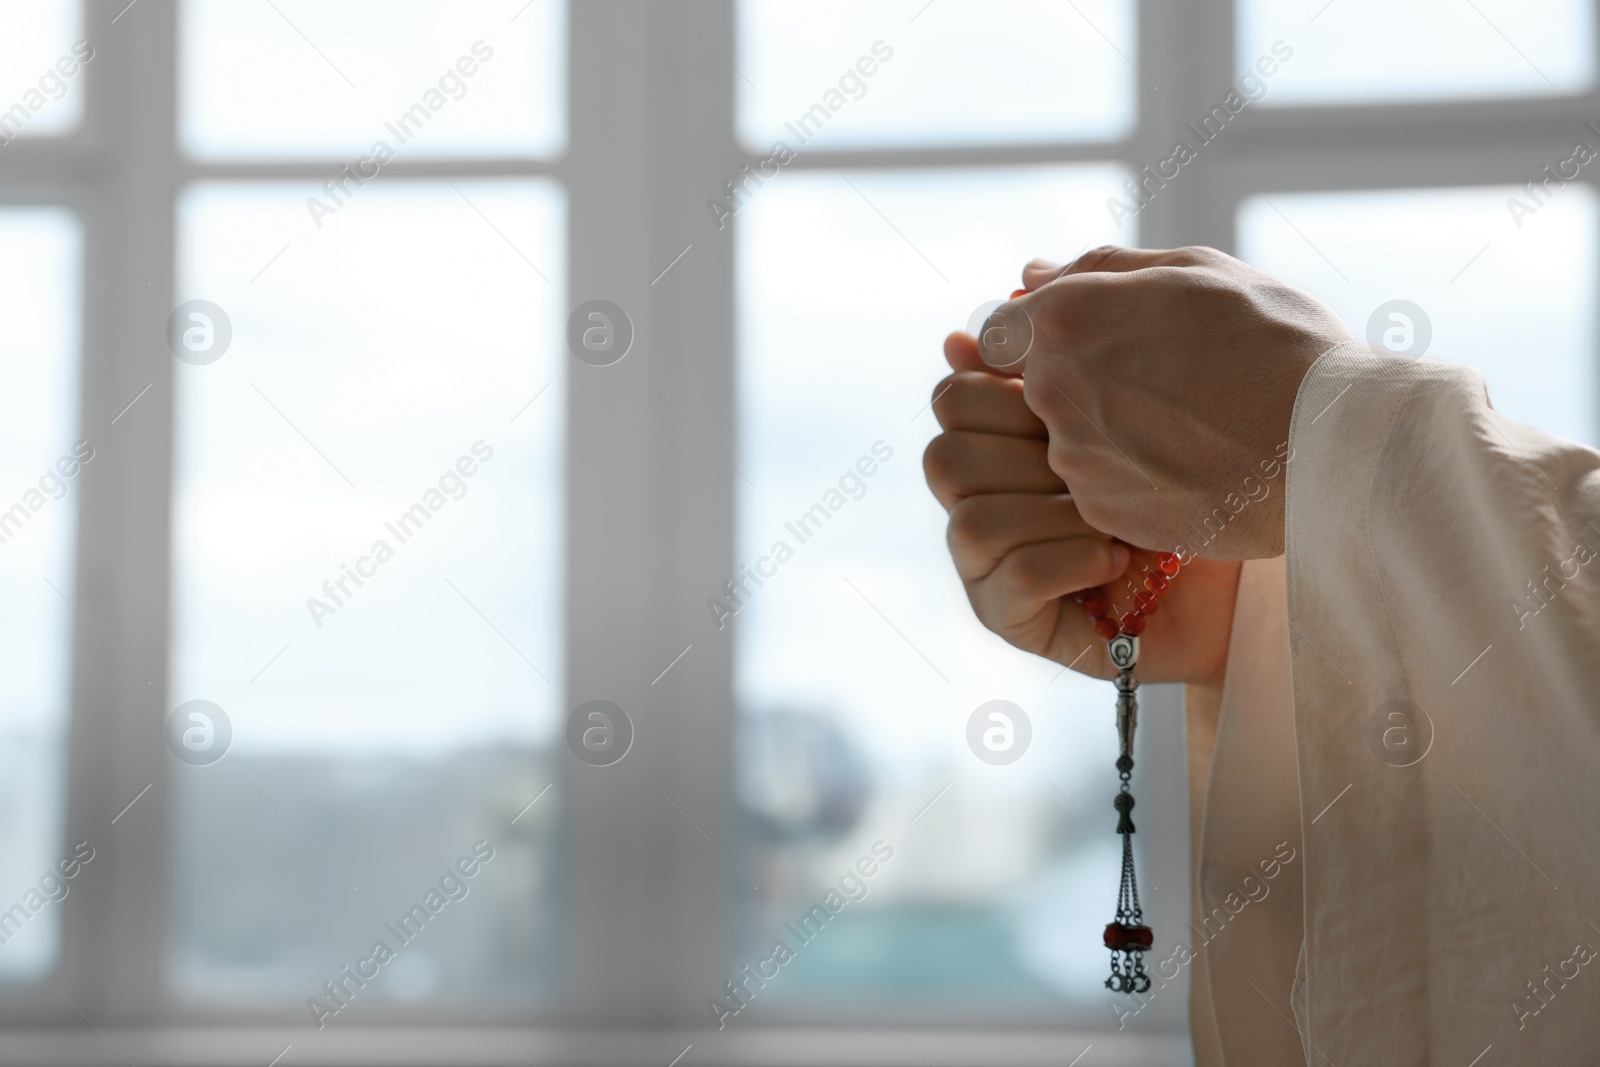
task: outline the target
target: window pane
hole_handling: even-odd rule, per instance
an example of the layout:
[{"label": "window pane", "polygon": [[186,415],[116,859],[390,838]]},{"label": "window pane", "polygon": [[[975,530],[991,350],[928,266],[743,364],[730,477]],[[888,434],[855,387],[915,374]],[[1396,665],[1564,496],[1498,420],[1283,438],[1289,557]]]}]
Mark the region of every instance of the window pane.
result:
[{"label": "window pane", "polygon": [[1269,80],[1264,105],[1308,105],[1536,96],[1581,93],[1594,82],[1593,0],[1475,0],[1470,4],[1441,3],[1437,0],[1238,0],[1237,63],[1241,71],[1272,54],[1273,43],[1281,41],[1293,54]]},{"label": "window pane", "polygon": [[76,128],[82,122],[84,66],[94,58],[93,49],[82,39],[82,4],[76,0],[56,0],[50,3],[7,4],[0,7],[0,147],[15,137],[61,134]]},{"label": "window pane", "polygon": [[[1515,225],[1507,204],[1525,195],[1516,187],[1498,187],[1286,195],[1245,201],[1238,216],[1240,255],[1262,269],[1310,291],[1332,306],[1360,338],[1376,320],[1374,336],[1388,348],[1473,365],[1483,370],[1495,408],[1516,420],[1577,441],[1597,442],[1594,377],[1597,203],[1590,186],[1574,184]],[[1415,308],[1389,306],[1395,300],[1409,301]]]},{"label": "window pane", "polygon": [[792,150],[880,145],[960,145],[1120,138],[1132,128],[1136,103],[1134,3],[1130,0],[1082,0],[1070,5],[1051,0],[995,0],[981,5],[918,0],[839,0],[802,4],[770,0],[740,0],[738,133],[750,145],[764,150],[780,139]]},{"label": "window pane", "polygon": [[6,652],[0,676],[0,884],[0,982],[32,978],[46,972],[55,960],[62,891],[58,861],[70,856],[72,843],[63,840],[63,739],[68,716],[70,647],[74,618],[73,552],[81,468],[107,440],[88,441],[78,429],[80,237],[76,219],[62,209],[0,209],[0,293],[5,293],[5,356],[0,361],[0,645]]},{"label": "window pane", "polygon": [[[560,569],[563,362],[557,357],[565,208],[556,186],[540,182],[400,182],[369,189],[308,237],[302,185],[199,185],[181,203],[180,293],[207,301],[214,344],[225,313],[232,339],[215,362],[177,364],[179,453],[174,510],[173,708],[196,699],[218,704],[232,725],[231,749],[219,763],[185,757],[179,778],[172,961],[181,994],[296,1010],[383,939],[397,954],[350,1004],[354,1015],[397,1001],[453,996],[445,976],[476,1003],[526,1000],[552,980],[557,910],[549,873],[558,790],[511,823],[556,774],[550,748],[561,684]],[[480,840],[495,853],[465,884],[470,902],[450,904],[404,949],[387,928],[444,881]],[[183,320],[203,349],[206,321]]]},{"label": "window pane", "polygon": [[[1114,227],[1104,207],[1127,174],[1109,165],[864,175],[798,174],[762,192],[741,216],[741,468],[750,479],[739,506],[739,562],[766,576],[728,626],[737,629],[737,690],[741,711],[741,786],[752,875],[761,888],[740,932],[735,968],[768,956],[787,923],[797,923],[880,838],[892,852],[859,902],[850,904],[762,990],[761,1008],[822,999],[843,1012],[862,1008],[846,978],[870,997],[911,998],[982,1016],[1000,1006],[1103,1013],[1103,952],[1096,951],[1117,877],[1119,853],[1099,833],[1065,801],[1102,814],[1116,745],[1107,687],[1011,648],[976,622],[946,553],[943,512],[922,481],[921,453],[937,427],[927,403],[944,372],[941,341],[967,309],[1014,289],[1022,263],[1038,254],[1068,260],[1090,243],[1137,238]],[[1034,740],[1024,759],[1007,766],[984,764],[965,745],[965,723],[980,703],[1013,700],[1031,717]],[[1184,804],[1181,781],[1150,804]],[[833,513],[818,527],[813,505]]]},{"label": "window pane", "polygon": [[497,0],[467,5],[437,0],[347,0],[336,5],[304,0],[277,0],[271,4],[240,4],[222,0],[187,0],[182,10],[180,131],[188,153],[207,158],[333,157],[369,178],[390,158],[556,153],[564,143],[565,7],[559,0]]}]

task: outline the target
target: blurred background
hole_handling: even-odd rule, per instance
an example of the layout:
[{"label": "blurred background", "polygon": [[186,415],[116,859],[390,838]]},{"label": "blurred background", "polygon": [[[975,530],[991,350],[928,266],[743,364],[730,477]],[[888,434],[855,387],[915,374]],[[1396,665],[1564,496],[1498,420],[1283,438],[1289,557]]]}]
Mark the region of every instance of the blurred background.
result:
[{"label": "blurred background", "polygon": [[[36,1064],[592,1063],[597,1064],[1167,1064],[1187,1062],[1186,973],[1132,1004],[1101,987],[1116,877],[1112,689],[1011,649],[976,624],[944,551],[943,515],[920,475],[943,335],[1016,286],[1021,263],[1105,244],[1212,244],[1309,290],[1376,345],[1482,367],[1496,405],[1515,418],[1582,441],[1595,440],[1596,20],[1589,0],[371,0],[6,0],[0,32],[0,1061]],[[1150,687],[1139,745],[1141,884],[1162,959],[1186,939],[1188,836],[1180,692]],[[1027,721],[1002,763],[968,745],[969,721],[990,700],[1012,701]],[[798,932],[831,891],[843,906]]]}]

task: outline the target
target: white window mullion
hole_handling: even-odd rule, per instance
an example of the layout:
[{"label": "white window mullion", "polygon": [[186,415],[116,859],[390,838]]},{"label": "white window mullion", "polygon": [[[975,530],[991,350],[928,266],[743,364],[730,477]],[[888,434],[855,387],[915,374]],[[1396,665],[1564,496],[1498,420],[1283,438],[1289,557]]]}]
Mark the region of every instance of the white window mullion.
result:
[{"label": "white window mullion", "polygon": [[84,469],[79,530],[67,840],[90,842],[96,855],[70,897],[61,984],[75,1008],[50,1014],[77,1025],[79,1010],[99,1026],[151,1021],[162,1013],[161,960],[165,921],[169,792],[162,729],[167,698],[168,502],[171,452],[171,357],[165,346],[165,324],[172,300],[172,136],[176,15],[172,5],[155,5],[113,24],[119,5],[95,1],[86,6],[86,35],[97,51],[88,83],[94,178],[78,186],[77,208],[86,215],[82,436],[95,447],[96,460]]},{"label": "white window mullion", "polygon": [[732,555],[734,471],[732,232],[718,229],[705,206],[742,162],[731,138],[734,72],[724,57],[734,50],[732,0],[685,0],[677,5],[573,5],[570,306],[605,298],[622,307],[632,320],[635,341],[626,358],[607,368],[572,363],[569,423],[569,708],[594,697],[619,703],[634,721],[634,750],[614,767],[595,769],[568,762],[575,1005],[586,1025],[699,1025],[729,954],[731,883],[740,877],[717,849],[734,856],[730,633],[715,631],[703,603],[728,575]]}]

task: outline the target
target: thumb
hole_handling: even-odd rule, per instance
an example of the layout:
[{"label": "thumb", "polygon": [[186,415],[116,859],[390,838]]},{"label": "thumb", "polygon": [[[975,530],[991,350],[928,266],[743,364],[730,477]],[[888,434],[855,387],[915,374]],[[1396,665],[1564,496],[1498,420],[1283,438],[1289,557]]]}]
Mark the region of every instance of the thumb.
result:
[{"label": "thumb", "polygon": [[[975,319],[968,324],[968,328],[976,331],[977,337],[966,331],[952,332],[944,341],[944,353],[947,361],[955,372],[980,371],[1001,377],[1018,377],[1021,373],[1020,361],[991,348],[1006,331],[1009,323],[1020,318],[1021,313],[1010,302],[996,307],[981,323]],[[1020,289],[1010,293],[1009,302],[1028,295],[1028,289]]]},{"label": "thumb", "polygon": [[990,373],[998,373],[985,362],[980,354],[978,340],[964,331],[956,331],[948,335],[945,339],[943,348],[945,357],[951,368],[956,372],[971,371],[982,371]]},{"label": "thumb", "polygon": [[996,375],[1018,377],[1023,375],[1027,356],[1033,345],[1034,337],[1033,322],[1027,306],[1034,295],[1025,289],[1013,292],[1009,300],[995,308],[984,323],[974,344],[983,370]]}]

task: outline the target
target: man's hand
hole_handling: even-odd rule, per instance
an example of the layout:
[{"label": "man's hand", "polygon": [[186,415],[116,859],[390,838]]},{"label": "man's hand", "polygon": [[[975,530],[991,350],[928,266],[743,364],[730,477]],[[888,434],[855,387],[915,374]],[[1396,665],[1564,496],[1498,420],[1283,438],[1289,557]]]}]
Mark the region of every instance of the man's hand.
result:
[{"label": "man's hand", "polygon": [[1048,466],[1071,486],[1077,507],[1092,526],[1134,544],[1162,550],[1185,549],[1212,559],[1269,558],[1284,552],[1283,471],[1290,419],[1301,379],[1318,355],[1354,338],[1331,310],[1313,298],[1212,248],[1148,251],[1109,247],[1088,252],[1066,268],[1034,261],[1023,274],[1030,292],[997,310],[991,322],[1008,324],[1008,330],[987,331],[981,353],[991,366],[1023,374],[1025,401],[1048,428]]},{"label": "man's hand", "polygon": [[[1024,404],[1022,380],[985,368],[973,337],[959,332],[946,339],[945,355],[956,372],[935,388],[934,410],[945,432],[931,441],[923,460],[930,488],[950,513],[948,539],[955,565],[979,620],[1015,646],[1100,678],[1115,676],[1102,640],[1070,594],[1119,579],[1133,559],[1148,556],[1115,541],[1086,522],[1047,460],[1047,428]],[[1149,620],[1142,641],[1140,674],[1147,681],[1183,681],[1219,687],[1225,663],[1239,565],[1196,559],[1185,566]]]}]

